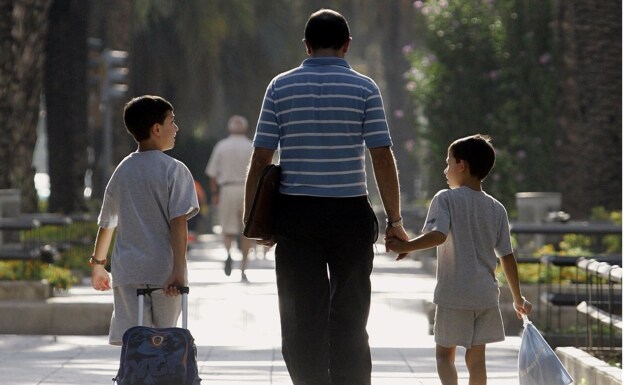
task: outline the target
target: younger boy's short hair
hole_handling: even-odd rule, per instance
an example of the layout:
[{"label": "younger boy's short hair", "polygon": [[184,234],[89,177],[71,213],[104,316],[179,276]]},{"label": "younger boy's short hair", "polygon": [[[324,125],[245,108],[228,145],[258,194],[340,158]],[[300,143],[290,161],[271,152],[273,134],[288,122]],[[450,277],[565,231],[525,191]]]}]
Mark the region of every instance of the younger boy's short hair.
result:
[{"label": "younger boy's short hair", "polygon": [[494,165],[496,157],[494,148],[491,142],[491,138],[486,135],[477,134],[455,140],[449,147],[448,152],[458,161],[463,160],[467,162],[469,166],[470,174],[481,180],[485,179],[490,172]]},{"label": "younger boy's short hair", "polygon": [[144,95],[132,99],[124,106],[124,123],[128,132],[132,135],[137,142],[144,140],[149,139],[150,135],[150,130],[153,125],[158,123],[163,124],[168,112],[174,110],[172,104],[160,96]]},{"label": "younger boy's short hair", "polygon": [[345,18],[338,12],[328,9],[322,9],[312,14],[308,20],[305,27],[304,36],[305,40],[312,50],[325,48],[340,49],[350,37],[350,32],[348,24]]}]

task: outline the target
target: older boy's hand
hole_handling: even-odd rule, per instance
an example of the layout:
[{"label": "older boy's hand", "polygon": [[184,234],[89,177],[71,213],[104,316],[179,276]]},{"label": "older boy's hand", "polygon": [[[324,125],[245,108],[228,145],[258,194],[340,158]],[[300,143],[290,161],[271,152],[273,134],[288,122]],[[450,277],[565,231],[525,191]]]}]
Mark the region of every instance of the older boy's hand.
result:
[{"label": "older boy's hand", "polygon": [[92,286],[95,290],[106,291],[111,289],[110,281],[110,277],[109,273],[105,270],[104,266],[98,265],[92,268],[91,276]]},{"label": "older boy's hand", "polygon": [[185,277],[184,272],[179,272],[174,270],[165,282],[163,286],[164,292],[167,296],[176,296],[180,294],[180,288],[185,287]]}]

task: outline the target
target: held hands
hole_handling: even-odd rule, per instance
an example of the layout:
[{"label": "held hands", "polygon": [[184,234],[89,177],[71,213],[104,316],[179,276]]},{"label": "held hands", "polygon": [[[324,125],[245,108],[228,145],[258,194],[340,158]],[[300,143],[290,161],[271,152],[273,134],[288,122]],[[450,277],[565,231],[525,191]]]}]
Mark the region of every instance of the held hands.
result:
[{"label": "held hands", "polygon": [[403,259],[407,254],[411,251],[408,246],[408,241],[402,241],[395,237],[389,238],[385,238],[386,243],[386,247],[392,251],[399,253],[397,260]]},{"label": "held hands", "polygon": [[522,319],[522,315],[529,315],[531,312],[532,308],[532,304],[523,297],[521,297],[519,301],[514,301],[513,306],[515,311],[516,311],[518,319]]},{"label": "held hands", "polygon": [[405,247],[409,238],[407,234],[402,226],[398,227],[387,227],[385,233],[385,237],[384,237],[386,248],[386,252],[393,251],[399,253],[396,260],[400,260],[404,258],[409,251]]}]

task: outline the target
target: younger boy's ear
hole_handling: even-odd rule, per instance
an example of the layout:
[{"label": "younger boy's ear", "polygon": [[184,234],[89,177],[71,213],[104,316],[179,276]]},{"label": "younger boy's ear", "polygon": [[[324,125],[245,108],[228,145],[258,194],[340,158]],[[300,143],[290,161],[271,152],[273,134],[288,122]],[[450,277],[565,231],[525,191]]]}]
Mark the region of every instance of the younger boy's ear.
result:
[{"label": "younger boy's ear", "polygon": [[151,129],[150,129],[152,134],[155,136],[159,136],[160,134],[160,125],[158,123],[154,123],[156,124],[152,125]]},{"label": "younger boy's ear", "polygon": [[459,168],[460,172],[469,172],[469,167],[468,163],[464,160],[460,160],[459,163]]}]

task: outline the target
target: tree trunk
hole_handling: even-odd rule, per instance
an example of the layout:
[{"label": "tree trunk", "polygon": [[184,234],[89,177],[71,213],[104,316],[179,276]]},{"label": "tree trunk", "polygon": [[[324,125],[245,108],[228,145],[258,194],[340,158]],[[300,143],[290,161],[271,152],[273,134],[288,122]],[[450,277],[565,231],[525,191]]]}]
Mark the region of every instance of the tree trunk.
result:
[{"label": "tree trunk", "polygon": [[32,166],[33,153],[37,137],[36,128],[39,117],[45,37],[47,30],[47,15],[50,1],[38,0],[20,0],[12,1],[2,0],[0,4],[0,43],[2,47],[0,62],[0,121],[2,121],[4,134],[0,143],[2,150],[0,165],[0,188],[18,188],[21,192],[23,212],[37,212],[37,198],[34,183],[35,171]]},{"label": "tree trunk", "polygon": [[46,46],[47,56],[45,71],[45,80],[49,158],[49,169],[51,188],[49,200],[49,211],[54,212],[71,213],[84,209],[84,174],[87,167],[87,75],[87,22],[88,2],[80,0],[54,0],[50,10],[50,27]]},{"label": "tree trunk", "polygon": [[415,189],[420,168],[414,154],[416,135],[413,110],[410,96],[405,87],[405,75],[409,70],[411,66],[404,54],[404,47],[413,42],[414,38],[414,15],[412,1],[391,1],[379,10],[379,28],[374,31],[382,35],[379,44],[381,48],[381,58],[386,91],[384,97],[385,107],[394,145],[393,150],[395,154],[400,178],[402,196],[401,200],[404,205],[410,204],[417,198]]},{"label": "tree trunk", "polygon": [[621,78],[622,55],[621,36],[621,2],[609,2],[582,0],[559,2],[559,33],[562,62],[561,97],[557,123],[561,134],[558,149],[560,153],[558,187],[563,193],[563,208],[577,218],[587,218],[592,207],[603,206],[608,209],[621,209],[622,170],[621,145],[622,141],[621,120],[622,111],[621,106],[622,97]]},{"label": "tree trunk", "polygon": [[[0,52],[3,52],[0,56],[0,121],[7,125],[12,115],[11,95],[13,95],[18,87],[18,83],[16,78],[14,69],[15,65],[15,49],[12,35],[13,17],[13,0],[0,0]],[[12,187],[10,175],[12,151],[7,150],[13,147],[13,135],[0,135],[0,153],[0,188],[8,188]],[[5,132],[10,133],[9,128],[5,126]]]}]

